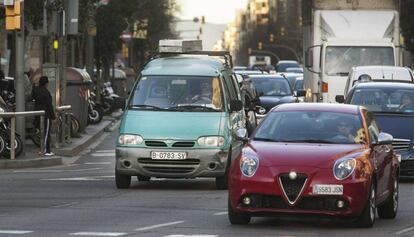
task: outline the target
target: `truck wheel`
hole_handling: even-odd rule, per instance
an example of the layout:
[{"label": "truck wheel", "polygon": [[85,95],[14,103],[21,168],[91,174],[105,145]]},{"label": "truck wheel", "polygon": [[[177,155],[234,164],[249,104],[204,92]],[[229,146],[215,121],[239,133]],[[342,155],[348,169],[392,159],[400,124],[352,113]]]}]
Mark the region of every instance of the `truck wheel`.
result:
[{"label": "truck wheel", "polygon": [[116,187],[119,189],[128,189],[130,186],[131,180],[131,176],[118,173],[119,172],[115,172]]}]

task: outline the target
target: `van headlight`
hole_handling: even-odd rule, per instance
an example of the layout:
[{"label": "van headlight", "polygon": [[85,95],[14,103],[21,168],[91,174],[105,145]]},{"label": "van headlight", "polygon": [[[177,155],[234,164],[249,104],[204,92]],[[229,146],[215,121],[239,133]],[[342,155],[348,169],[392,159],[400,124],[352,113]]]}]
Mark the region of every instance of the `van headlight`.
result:
[{"label": "van headlight", "polygon": [[225,140],[224,137],[218,136],[207,136],[203,137],[200,137],[197,141],[197,142],[200,146],[211,147],[220,147],[224,145],[225,144]]},{"label": "van headlight", "polygon": [[256,172],[258,168],[259,164],[259,160],[257,157],[257,156],[250,154],[243,154],[240,160],[240,169],[243,175],[247,177],[253,177]]},{"label": "van headlight", "polygon": [[333,171],[335,178],[339,180],[343,180],[347,178],[354,172],[356,165],[357,162],[356,159],[350,158],[352,159],[342,159],[335,162],[334,166]]},{"label": "van headlight", "polygon": [[120,145],[138,145],[143,143],[143,139],[142,137],[138,135],[123,134],[118,137],[118,141]]}]

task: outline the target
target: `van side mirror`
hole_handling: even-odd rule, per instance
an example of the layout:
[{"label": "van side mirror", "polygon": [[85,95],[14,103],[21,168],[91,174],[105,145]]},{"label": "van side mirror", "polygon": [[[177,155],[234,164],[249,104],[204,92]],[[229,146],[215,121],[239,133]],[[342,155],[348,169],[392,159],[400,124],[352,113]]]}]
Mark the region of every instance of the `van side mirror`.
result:
[{"label": "van side mirror", "polygon": [[338,95],[335,97],[335,101],[338,103],[344,103],[345,101],[345,99],[343,95]]},{"label": "van side mirror", "polygon": [[306,91],[304,90],[297,90],[296,92],[295,90],[296,97],[304,97],[306,95]]},{"label": "van side mirror", "polygon": [[311,68],[313,65],[313,56],[312,51],[313,53],[313,48],[308,48],[305,53],[305,67],[307,68]]},{"label": "van side mirror", "polygon": [[232,112],[239,111],[243,109],[243,105],[242,101],[238,100],[232,100],[230,103],[230,112]]}]

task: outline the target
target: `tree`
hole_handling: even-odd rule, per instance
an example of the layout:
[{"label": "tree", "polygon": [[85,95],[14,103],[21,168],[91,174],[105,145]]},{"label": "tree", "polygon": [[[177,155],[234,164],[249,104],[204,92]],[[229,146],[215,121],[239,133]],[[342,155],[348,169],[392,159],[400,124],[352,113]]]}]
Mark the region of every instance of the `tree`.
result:
[{"label": "tree", "polygon": [[403,37],[404,36],[405,40],[405,44],[412,53],[414,53],[414,17],[413,19],[412,14],[414,11],[414,1],[408,0],[401,0],[401,23],[400,21],[402,32]]}]

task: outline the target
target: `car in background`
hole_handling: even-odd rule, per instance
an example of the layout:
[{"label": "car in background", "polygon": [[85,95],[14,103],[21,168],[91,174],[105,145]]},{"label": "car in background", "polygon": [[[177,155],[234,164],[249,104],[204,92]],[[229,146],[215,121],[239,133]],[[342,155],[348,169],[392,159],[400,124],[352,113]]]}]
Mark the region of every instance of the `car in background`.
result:
[{"label": "car in background", "polygon": [[280,75],[286,78],[289,82],[292,87],[294,86],[295,82],[298,78],[303,78],[303,73],[293,73],[286,72],[282,73],[277,73]]},{"label": "car in background", "polygon": [[233,69],[233,71],[237,71],[246,70],[249,68],[246,66],[234,66]]},{"label": "car in background", "polygon": [[298,73],[302,73],[303,75],[303,68],[297,67],[290,67],[286,69],[286,72]]},{"label": "car in background", "polygon": [[371,81],[378,81],[399,82],[403,82],[414,83],[414,78],[413,73],[411,69],[407,67],[389,66],[358,66],[353,68],[348,77],[344,92],[344,96],[346,97],[351,88],[357,84],[362,82]]},{"label": "car in background", "polygon": [[[288,103],[294,103],[299,102],[288,80],[284,77],[280,75],[275,74],[271,75],[250,75],[252,82],[256,89],[259,96],[260,105],[265,109],[266,113],[276,106],[281,104]],[[265,115],[257,114],[257,118],[261,118]],[[299,92],[304,95],[304,91]]]},{"label": "car in background", "polygon": [[393,142],[394,149],[401,159],[401,165],[400,170],[401,176],[414,176],[414,84],[407,83],[387,82],[374,82],[370,83],[361,83],[352,88],[345,102],[347,104],[361,105],[365,107],[374,114],[379,126],[381,130],[390,134],[394,137]]},{"label": "car in background", "polygon": [[299,68],[300,66],[298,62],[294,60],[279,60],[275,67],[277,73],[278,72],[287,72],[287,68]]},{"label": "car in background", "polygon": [[[307,216],[351,219],[356,219],[356,224],[362,227],[370,227],[374,224],[376,213],[382,218],[390,219],[395,218],[398,208],[398,175],[399,163],[391,145],[393,136],[380,132],[372,114],[364,108],[359,106],[327,104],[303,103],[299,104],[284,104],[272,109],[247,141],[244,130],[237,130],[238,138],[247,142],[241,153],[233,162],[229,174],[228,217],[231,224],[240,225],[248,224],[253,216]],[[352,140],[342,135],[345,129],[353,134]]]},{"label": "car in background", "polygon": [[[294,93],[298,94],[299,91],[305,91],[304,86],[304,84],[303,77],[298,77],[293,87]],[[304,102],[304,96],[300,97],[298,95],[299,102]]]}]

